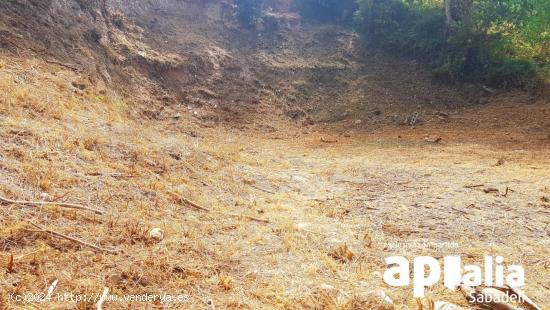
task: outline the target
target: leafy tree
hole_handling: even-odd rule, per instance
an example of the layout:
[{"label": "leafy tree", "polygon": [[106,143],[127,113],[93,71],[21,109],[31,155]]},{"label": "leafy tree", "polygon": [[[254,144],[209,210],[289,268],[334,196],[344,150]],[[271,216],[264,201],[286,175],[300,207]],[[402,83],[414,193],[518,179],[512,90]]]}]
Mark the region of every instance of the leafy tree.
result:
[{"label": "leafy tree", "polygon": [[536,76],[549,78],[550,50],[550,1],[546,0],[357,0],[359,8],[356,14],[359,29],[371,43],[393,50],[404,51],[432,62],[437,77],[457,81],[484,82],[503,87],[525,86],[535,80]]}]

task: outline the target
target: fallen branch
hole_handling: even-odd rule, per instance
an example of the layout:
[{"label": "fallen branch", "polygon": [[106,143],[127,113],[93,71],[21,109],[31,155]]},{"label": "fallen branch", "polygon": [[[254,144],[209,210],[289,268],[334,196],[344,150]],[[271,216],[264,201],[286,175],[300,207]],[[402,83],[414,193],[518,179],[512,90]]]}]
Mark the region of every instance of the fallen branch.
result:
[{"label": "fallen branch", "polygon": [[90,172],[86,174],[89,176],[108,176],[116,178],[128,178],[135,177],[135,175],[131,174],[116,172],[111,173],[97,172]]},{"label": "fallen branch", "polygon": [[87,242],[65,235],[61,233],[44,228],[31,221],[29,221],[30,224],[35,227],[41,232],[47,233],[67,240],[72,241],[91,248],[99,251],[108,253],[113,254],[117,254],[117,252],[113,250],[102,248]]},{"label": "fallen branch", "polygon": [[258,190],[271,194],[274,194],[272,195],[276,194],[276,192],[265,189],[255,185],[249,185],[252,187]]},{"label": "fallen branch", "polygon": [[216,211],[216,213],[232,217],[244,218],[249,220],[264,223],[270,223],[269,220],[262,219],[250,216],[237,214],[221,212],[220,211]]},{"label": "fallen branch", "polygon": [[487,188],[483,189],[483,192],[488,194],[489,193],[499,193],[499,190],[496,188],[488,187],[490,188]]},{"label": "fallen branch", "polygon": [[173,195],[179,200],[185,204],[186,205],[196,210],[199,210],[207,212],[211,212],[220,214],[232,217],[236,217],[245,218],[254,221],[264,223],[269,223],[269,221],[267,220],[262,219],[250,216],[222,212],[220,211],[215,211],[202,206],[186,198],[181,196],[174,193],[170,193]]},{"label": "fallen branch", "polygon": [[476,184],[474,185],[464,185],[465,188],[473,188],[482,187],[485,185],[483,184]]},{"label": "fallen branch", "polygon": [[469,212],[453,207],[451,207],[452,210],[468,215],[470,214]]},{"label": "fallen branch", "polygon": [[210,209],[203,207],[196,203],[184,197],[182,197],[178,195],[177,198],[186,204],[190,206],[195,209],[204,211],[208,212],[212,211]]},{"label": "fallen branch", "polygon": [[54,202],[38,201],[31,201],[13,200],[0,196],[0,203],[11,204],[27,205],[38,206],[50,206],[54,205],[65,208],[69,209],[84,210],[88,211],[93,212],[100,215],[105,213],[104,211],[87,207],[82,205],[69,203]]}]

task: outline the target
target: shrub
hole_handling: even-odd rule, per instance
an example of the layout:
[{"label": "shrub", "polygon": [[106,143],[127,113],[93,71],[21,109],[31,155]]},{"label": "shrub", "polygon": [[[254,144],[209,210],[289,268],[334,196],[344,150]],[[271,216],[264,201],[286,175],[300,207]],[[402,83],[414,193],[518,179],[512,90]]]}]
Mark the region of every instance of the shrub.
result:
[{"label": "shrub", "polygon": [[[542,21],[540,15],[549,13],[541,13],[540,7],[549,5],[547,1],[507,0],[498,2],[486,0],[474,2],[471,15],[464,17],[463,21],[448,27],[442,1],[429,5],[407,1],[408,5],[400,0],[358,0],[359,7],[355,19],[358,24],[358,29],[362,32],[369,43],[393,51],[400,51],[416,57],[424,59],[433,65],[435,77],[441,80],[467,82],[481,82],[504,88],[527,86],[541,74],[548,76],[548,65],[550,61],[547,48],[550,35],[550,20]],[[537,36],[527,35],[532,27],[538,28],[541,35]],[[535,9],[539,4],[539,10]]]}]

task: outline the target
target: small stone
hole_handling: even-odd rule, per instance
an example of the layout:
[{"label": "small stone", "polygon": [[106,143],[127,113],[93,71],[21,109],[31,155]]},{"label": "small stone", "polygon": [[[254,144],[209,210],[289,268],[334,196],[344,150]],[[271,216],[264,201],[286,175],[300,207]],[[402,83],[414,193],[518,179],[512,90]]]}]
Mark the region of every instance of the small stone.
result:
[{"label": "small stone", "polygon": [[258,275],[258,270],[253,270],[246,273],[245,277],[251,279],[256,279]]},{"label": "small stone", "polygon": [[163,231],[159,228],[154,228],[150,230],[148,234],[149,238],[157,241],[161,241],[164,237],[164,235]]},{"label": "small stone", "polygon": [[324,283],[320,285],[320,287],[322,290],[329,291],[334,291],[335,289],[335,287],[331,285],[327,284],[324,284]]},{"label": "small stone", "polygon": [[41,193],[40,196],[41,200],[46,201],[52,201],[53,199],[53,198],[50,194],[46,193]]}]

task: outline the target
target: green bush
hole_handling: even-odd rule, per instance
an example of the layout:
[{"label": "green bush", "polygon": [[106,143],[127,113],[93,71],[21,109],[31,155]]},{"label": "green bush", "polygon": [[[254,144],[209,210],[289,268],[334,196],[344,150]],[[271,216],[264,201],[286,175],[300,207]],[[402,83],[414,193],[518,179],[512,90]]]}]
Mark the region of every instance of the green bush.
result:
[{"label": "green bush", "polygon": [[[396,51],[424,59],[433,65],[435,77],[441,80],[467,82],[482,82],[498,87],[523,87],[529,85],[542,74],[548,76],[550,59],[548,48],[550,36],[550,20],[542,20],[540,15],[548,16],[548,11],[540,12],[541,8],[550,9],[548,0],[508,0],[498,1],[482,0],[473,2],[472,13],[463,21],[449,28],[446,24],[446,18],[442,1],[433,1],[429,4],[397,0],[358,0],[359,7],[355,19],[358,24],[358,29],[362,32],[369,43],[392,51]],[[531,28],[538,28],[539,36],[533,35]]]},{"label": "green bush", "polygon": [[499,62],[494,62],[489,68],[487,74],[486,79],[491,84],[499,87],[506,88],[521,86],[527,86],[532,83],[533,83],[537,75],[536,66],[530,61],[522,59],[503,59]]},{"label": "green bush", "polygon": [[407,17],[406,14],[408,13],[404,4],[398,0],[358,0],[358,9],[355,14],[354,18],[360,30],[365,34],[368,39],[376,40],[380,36],[384,36],[388,34],[399,35],[401,26]]}]

